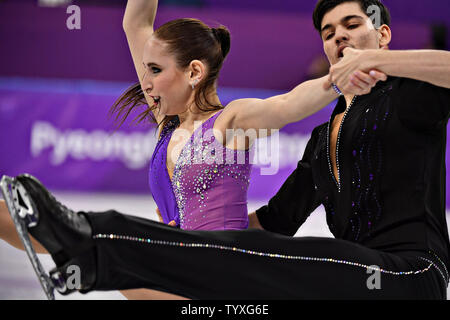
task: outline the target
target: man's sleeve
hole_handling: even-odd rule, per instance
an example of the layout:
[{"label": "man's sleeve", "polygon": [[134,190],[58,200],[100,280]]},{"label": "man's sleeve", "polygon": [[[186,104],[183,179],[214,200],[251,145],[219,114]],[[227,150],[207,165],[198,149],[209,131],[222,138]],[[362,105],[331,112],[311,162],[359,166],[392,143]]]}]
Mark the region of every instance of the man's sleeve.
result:
[{"label": "man's sleeve", "polygon": [[404,125],[414,129],[425,130],[435,129],[447,124],[450,114],[450,89],[436,86],[429,83],[411,79],[401,78],[399,84],[398,90],[394,98],[395,105],[398,109],[400,119]]},{"label": "man's sleeve", "polygon": [[315,140],[315,132],[313,131],[312,136],[307,145],[302,160],[298,162],[298,166],[287,179],[283,184],[275,196],[271,198],[268,204],[256,210],[256,214],[261,225],[265,230],[286,235],[293,236],[301,225],[305,222],[307,218],[320,204],[318,200],[313,179],[311,164],[310,162],[313,156]]}]

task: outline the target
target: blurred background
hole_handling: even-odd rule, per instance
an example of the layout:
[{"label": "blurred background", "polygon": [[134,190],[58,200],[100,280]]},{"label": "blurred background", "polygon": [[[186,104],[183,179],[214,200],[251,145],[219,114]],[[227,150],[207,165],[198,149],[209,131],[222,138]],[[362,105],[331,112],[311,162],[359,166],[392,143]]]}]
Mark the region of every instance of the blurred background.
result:
[{"label": "blurred background", "polygon": [[[0,44],[1,48],[0,71],[0,175],[14,176],[25,172],[35,175],[64,203],[76,210],[104,210],[111,209],[156,220],[155,207],[148,185],[148,163],[156,143],[154,126],[147,124],[134,125],[133,116],[114,134],[114,120],[108,116],[109,108],[125,89],[138,81],[121,24],[126,0],[0,0]],[[231,50],[224,64],[219,80],[219,96],[223,105],[237,98],[264,98],[286,92],[305,80],[328,74],[328,62],[323,54],[322,43],[312,24],[312,12],[317,0],[160,0],[155,27],[173,19],[187,17],[197,18],[212,26],[226,25],[232,34]],[[280,131],[278,153],[270,154],[267,149],[270,140],[257,145],[259,156],[255,161],[249,191],[249,211],[256,209],[267,202],[295,167],[302,154],[313,128],[329,119],[334,103],[320,112],[298,123],[289,125]],[[450,42],[450,2],[446,0],[383,0],[391,12],[393,36],[391,49],[416,49],[431,48],[448,50]],[[0,299],[45,299],[43,294],[25,255],[0,240]],[[332,236],[326,225],[323,208],[319,208],[300,229],[296,236]],[[63,299],[123,299],[118,292],[68,296]],[[73,13],[66,11],[71,4],[80,7],[80,24],[78,29],[69,29],[66,22]],[[277,167],[276,175],[263,175],[262,168]],[[446,207],[450,208],[450,198],[447,190]],[[44,264],[52,266],[47,257],[43,256]]]}]

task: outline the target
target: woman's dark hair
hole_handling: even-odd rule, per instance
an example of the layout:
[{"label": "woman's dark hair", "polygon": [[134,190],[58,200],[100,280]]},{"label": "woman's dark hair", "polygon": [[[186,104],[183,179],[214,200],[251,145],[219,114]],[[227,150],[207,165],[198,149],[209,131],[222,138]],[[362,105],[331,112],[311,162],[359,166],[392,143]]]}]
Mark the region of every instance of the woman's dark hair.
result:
[{"label": "woman's dark hair", "polygon": [[[205,63],[207,67],[207,76],[197,85],[195,95],[195,104],[203,111],[210,111],[222,109],[223,105],[215,105],[208,100],[208,95],[215,86],[219,75],[219,72],[230,49],[230,33],[224,25],[217,28],[211,28],[199,20],[187,18],[170,21],[154,31],[154,36],[168,44],[167,49],[169,53],[174,55],[180,69],[186,69],[193,60],[199,60]],[[148,105],[141,87],[140,83],[136,83],[126,90],[116,101],[110,109],[110,115],[116,114],[116,121],[121,117],[120,127],[134,108],[141,105],[147,106],[135,119],[138,123],[148,118],[152,122],[157,123],[152,111],[157,107]],[[164,120],[157,125],[163,124],[177,116],[166,116]]]},{"label": "woman's dark hair", "polygon": [[388,9],[382,4],[380,0],[319,0],[317,4],[313,13],[313,19],[314,27],[320,32],[323,18],[325,15],[327,13],[339,5],[343,3],[350,2],[355,2],[359,3],[361,8],[364,13],[368,16],[368,10],[370,6],[377,6],[380,10],[380,21],[381,25],[385,24],[389,26],[390,24],[390,14]]}]

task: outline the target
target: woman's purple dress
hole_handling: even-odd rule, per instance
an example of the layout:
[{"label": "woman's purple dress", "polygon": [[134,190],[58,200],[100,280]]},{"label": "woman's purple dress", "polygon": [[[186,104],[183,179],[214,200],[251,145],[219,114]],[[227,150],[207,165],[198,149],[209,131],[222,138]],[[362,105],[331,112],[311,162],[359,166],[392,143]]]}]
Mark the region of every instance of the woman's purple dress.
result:
[{"label": "woman's purple dress", "polygon": [[167,153],[167,147],[174,131],[179,124],[178,117],[168,122],[162,130],[150,163],[149,180],[150,188],[154,199],[161,213],[164,223],[174,220],[180,228],[187,230],[236,230],[248,228],[247,193],[251,168],[249,157],[249,150],[232,150],[225,147],[215,138],[221,135],[217,130],[213,135],[213,128],[216,118],[221,114],[222,110],[212,116],[196,129],[182,150],[176,162],[171,182],[166,165]]}]

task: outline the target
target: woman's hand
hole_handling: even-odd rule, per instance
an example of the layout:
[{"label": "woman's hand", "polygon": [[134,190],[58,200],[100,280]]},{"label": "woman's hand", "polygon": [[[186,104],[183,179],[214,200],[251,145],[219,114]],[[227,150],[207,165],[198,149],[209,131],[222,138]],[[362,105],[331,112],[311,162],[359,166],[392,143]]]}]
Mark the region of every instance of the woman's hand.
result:
[{"label": "woman's hand", "polygon": [[379,71],[370,69],[370,62],[366,60],[368,59],[367,50],[361,50],[350,48],[346,48],[343,52],[344,56],[340,62],[330,67],[330,70],[328,84],[334,83],[344,94],[348,94],[361,95],[368,94],[378,81],[383,81],[387,80],[387,75]]},{"label": "woman's hand", "polygon": [[[162,223],[164,222],[161,214],[158,207],[157,209],[156,207],[156,212],[158,216],[160,222]],[[168,225],[171,226],[175,227],[176,226],[176,222],[173,220],[169,222]]]}]

